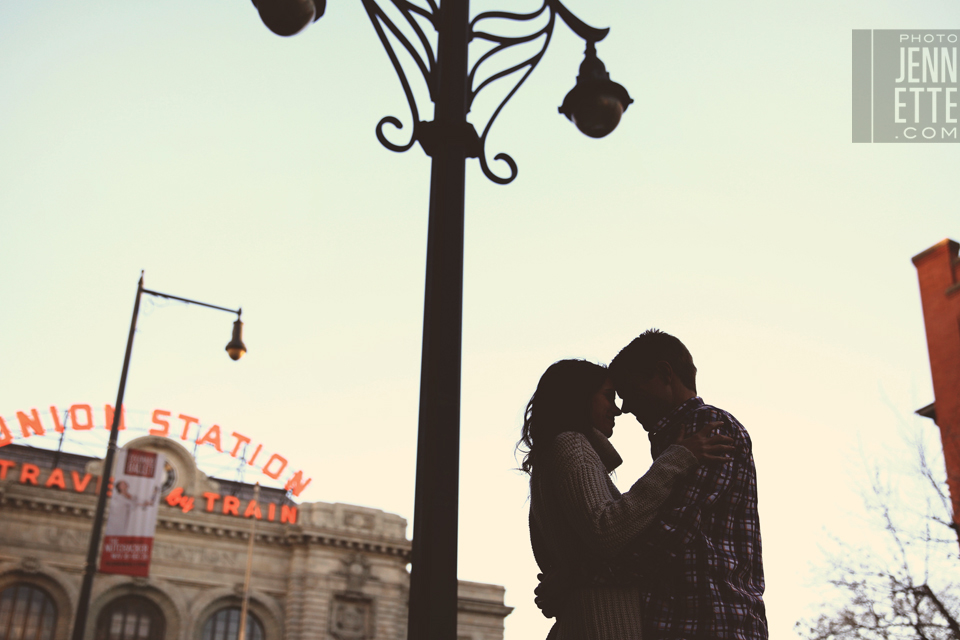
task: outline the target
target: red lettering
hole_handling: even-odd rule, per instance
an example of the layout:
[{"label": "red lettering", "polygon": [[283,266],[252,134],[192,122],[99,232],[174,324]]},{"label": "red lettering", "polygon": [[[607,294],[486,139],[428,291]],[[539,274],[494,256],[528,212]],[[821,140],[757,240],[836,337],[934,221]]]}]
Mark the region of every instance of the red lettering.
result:
[{"label": "red lettering", "polygon": [[273,503],[269,503],[268,508],[268,520],[272,522],[275,518],[276,505]]},{"label": "red lettering", "polygon": [[168,494],[165,500],[170,506],[174,507],[179,505],[183,496],[183,489],[180,487],[176,487]]},{"label": "red lettering", "polygon": [[150,435],[166,437],[169,435],[169,428],[170,426],[168,421],[161,419],[164,417],[168,417],[172,414],[168,411],[157,409],[152,413],[152,423],[164,427],[161,429],[152,428],[148,431]]},{"label": "red lettering", "polygon": [[[62,433],[65,429],[64,425],[61,422],[57,410],[55,406],[51,406],[49,408],[55,427],[55,432]],[[66,420],[66,415],[64,417]]]},{"label": "red lettering", "polygon": [[[72,405],[69,410],[71,422],[74,430],[88,430],[93,427],[92,412],[91,405],[83,404],[81,405]],[[77,420],[77,412],[82,410],[86,415],[86,421],[83,423]]]},{"label": "red lettering", "polygon": [[[263,473],[273,479],[278,479],[281,474],[287,465],[288,461],[277,454],[273,454],[263,468]],[[269,470],[271,465],[275,461],[280,461],[281,463],[280,468],[274,472]]]},{"label": "red lettering", "polygon": [[[111,430],[115,415],[114,407],[108,404],[104,404],[105,422],[105,430]],[[125,408],[121,406],[119,426],[118,425],[118,430],[125,430]]]},{"label": "red lettering", "polygon": [[193,509],[194,505],[194,498],[185,496],[180,499],[180,506],[183,513],[188,513]]},{"label": "red lettering", "polygon": [[217,425],[213,425],[202,438],[197,441],[198,444],[212,444],[218,452],[222,452],[220,435],[220,427]]},{"label": "red lettering", "polygon": [[238,512],[240,501],[236,496],[225,496],[223,499],[223,506],[222,513],[225,514],[237,516],[240,514]]},{"label": "red lettering", "polygon": [[309,485],[313,478],[309,478],[303,483],[303,475],[302,471],[297,471],[287,482],[284,488],[285,491],[291,491],[294,496],[299,496],[302,491]]},{"label": "red lettering", "polygon": [[251,500],[246,509],[244,513],[243,517],[248,518],[252,516],[253,517],[258,520],[262,520],[262,514],[258,504],[255,500]]},{"label": "red lettering", "polygon": [[54,468],[44,485],[46,487],[56,486],[60,489],[65,489],[65,480],[63,472],[60,468]]},{"label": "red lettering", "polygon": [[232,457],[236,458],[240,447],[242,444],[246,444],[250,442],[251,439],[236,432],[232,432],[232,434],[237,440],[237,442],[231,453]]},{"label": "red lettering", "polygon": [[184,424],[181,437],[182,440],[187,440],[188,433],[190,428],[191,424],[198,424],[198,419],[181,414],[180,413],[179,418],[183,420]]},{"label": "red lettering", "polygon": [[31,409],[31,415],[29,416],[22,412],[18,411],[17,416],[24,439],[31,436],[27,429],[31,430],[37,435],[43,436],[46,433],[41,423],[37,409]]},{"label": "red lettering", "polygon": [[0,447],[6,446],[11,443],[13,439],[11,434],[8,429],[2,417],[0,417]]},{"label": "red lettering", "polygon": [[22,484],[28,484],[38,485],[38,478],[40,469],[36,465],[25,463],[22,466],[19,481]]},{"label": "red lettering", "polygon": [[214,505],[216,501],[220,499],[221,495],[216,493],[210,492],[206,492],[202,494],[202,497],[206,499],[206,511],[211,513],[214,509]]},{"label": "red lettering", "polygon": [[15,467],[16,463],[12,460],[8,460],[0,459],[0,480],[5,480],[9,469]]},{"label": "red lettering", "polygon": [[247,463],[252,466],[262,449],[263,444],[259,444],[255,450],[254,454],[251,458]]},{"label": "red lettering", "polygon": [[85,473],[84,478],[80,481],[79,475],[77,471],[73,470],[71,473],[73,484],[74,490],[79,493],[83,493],[88,485],[92,477],[90,473]]},{"label": "red lettering", "polygon": [[297,516],[297,507],[295,506],[282,505],[281,510],[281,523],[287,523],[296,524]]}]

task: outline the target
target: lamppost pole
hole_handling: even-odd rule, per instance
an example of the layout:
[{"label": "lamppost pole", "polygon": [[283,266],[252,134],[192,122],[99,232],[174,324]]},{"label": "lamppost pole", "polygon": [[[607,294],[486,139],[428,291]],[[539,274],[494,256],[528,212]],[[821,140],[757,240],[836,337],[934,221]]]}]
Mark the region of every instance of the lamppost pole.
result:
[{"label": "lamppost pole", "polygon": [[119,427],[123,409],[122,405],[143,288],[143,273],[138,282],[137,292],[128,337],[116,402],[111,427],[108,446],[101,472],[97,502],[80,593],[73,628],[72,640],[83,640],[87,620],[89,605],[100,542],[107,499],[118,437]]},{"label": "lamppost pole", "polygon": [[242,341],[241,309],[235,310],[145,289],[143,285],[143,275],[141,271],[130,327],[110,432],[108,447],[104,459],[100,477],[97,501],[89,542],[82,583],[77,606],[72,633],[71,640],[83,640],[87,622],[93,582],[96,571],[108,494],[109,490],[123,409],[123,401],[141,299],[144,293],[151,295],[237,314],[237,319],[234,323],[232,339],[225,348],[231,359],[238,360],[247,350]]},{"label": "lamppost pole", "polygon": [[456,639],[459,458],[465,180],[465,163],[467,155],[467,54],[469,1],[447,1],[441,14],[437,59],[438,84],[434,122],[436,143],[427,150],[432,157],[425,288],[420,399],[408,632],[408,639],[443,640]]},{"label": "lamppost pole", "polygon": [[[360,0],[397,74],[410,108],[412,130],[408,140],[399,144],[388,139],[383,127],[404,128],[399,119],[388,115],[377,124],[376,137],[389,150],[405,152],[418,142],[432,160],[427,252],[411,580],[408,625],[408,640],[453,640],[456,636],[461,354],[463,278],[465,160],[476,157],[485,176],[499,184],[508,184],[517,177],[517,165],[509,155],[500,152],[492,158],[508,168],[507,176],[493,171],[487,159],[486,144],[489,132],[499,113],[542,59],[558,18],[587,43],[575,88],[569,92],[558,110],[588,136],[599,138],[611,133],[632,100],[624,87],[612,82],[594,47],[610,30],[591,27],[572,14],[560,0],[543,0],[539,9],[525,14],[489,10],[470,18],[469,0]],[[326,0],[252,0],[266,26],[280,36],[292,36],[324,15]],[[466,118],[474,99],[486,86],[502,81],[510,89],[479,132]],[[433,121],[423,122],[401,55],[412,59],[412,78],[421,75],[434,107]],[[487,46],[474,61],[468,64],[468,46],[472,41]],[[514,47],[527,51],[521,62],[498,55]],[[498,34],[498,23],[504,21],[528,27],[510,30],[512,35]],[[381,4],[401,13],[402,20],[394,20]],[[431,41],[436,33],[436,50]]]}]

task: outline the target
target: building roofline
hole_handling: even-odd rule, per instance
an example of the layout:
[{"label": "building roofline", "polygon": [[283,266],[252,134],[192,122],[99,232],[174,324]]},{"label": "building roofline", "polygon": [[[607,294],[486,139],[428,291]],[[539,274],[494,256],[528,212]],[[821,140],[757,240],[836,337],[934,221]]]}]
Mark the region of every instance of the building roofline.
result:
[{"label": "building roofline", "polygon": [[960,249],[960,243],[948,238],[939,242],[925,250],[917,254],[911,259],[914,265],[917,265],[925,259],[931,254],[943,246],[947,246],[953,254],[957,254]]}]

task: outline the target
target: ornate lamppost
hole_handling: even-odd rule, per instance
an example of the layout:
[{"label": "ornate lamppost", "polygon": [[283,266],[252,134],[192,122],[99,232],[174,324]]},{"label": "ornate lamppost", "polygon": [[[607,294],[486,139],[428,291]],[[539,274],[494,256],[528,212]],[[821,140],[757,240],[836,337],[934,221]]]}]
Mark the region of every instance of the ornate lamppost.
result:
[{"label": "ornate lamppost", "polygon": [[[586,43],[586,54],[576,84],[558,109],[586,135],[597,138],[610,134],[632,101],[624,87],[611,81],[594,47],[610,30],[592,28],[576,17],[558,0],[545,0],[537,11],[525,14],[497,11],[482,12],[470,20],[468,0],[424,0],[422,7],[407,0],[381,0],[402,14],[404,27],[416,36],[412,42],[375,0],[360,0],[399,78],[411,112],[412,133],[408,141],[396,145],[383,134],[386,123],[400,130],[403,123],[393,116],[384,117],[376,126],[377,139],[388,149],[403,153],[417,142],[432,159],[431,174],[412,559],[408,631],[409,640],[453,640],[456,636],[457,588],[457,542],[465,162],[467,157],[478,158],[483,173],[496,184],[510,184],[517,176],[517,165],[509,155],[500,152],[493,158],[506,164],[509,174],[500,176],[490,169],[485,149],[489,131],[501,111],[544,56],[558,17]],[[279,35],[294,35],[324,14],[326,0],[252,0],[266,26]],[[518,73],[520,78],[492,114],[479,134],[466,117],[475,98],[489,83]],[[433,121],[421,121],[413,93],[397,51],[409,54],[425,80],[434,109]],[[497,54],[513,47],[542,40],[542,46],[531,56],[480,81],[477,70]],[[501,36],[484,29],[499,19],[532,25],[544,21],[545,25],[525,36]],[[481,40],[491,47],[468,66],[468,43]],[[436,49],[423,27],[426,23],[436,32]],[[395,49],[391,37],[401,45]]]},{"label": "ornate lamppost", "polygon": [[87,620],[93,581],[97,569],[96,564],[101,542],[101,537],[113,463],[117,446],[119,427],[122,416],[124,394],[141,299],[144,294],[201,306],[236,314],[237,318],[233,326],[232,338],[225,348],[229,357],[236,362],[246,353],[246,348],[242,341],[241,309],[234,310],[143,288],[143,273],[141,272],[131,321],[113,418],[111,426],[108,446],[103,463],[97,501],[84,572],[73,628],[72,640],[83,640]]}]

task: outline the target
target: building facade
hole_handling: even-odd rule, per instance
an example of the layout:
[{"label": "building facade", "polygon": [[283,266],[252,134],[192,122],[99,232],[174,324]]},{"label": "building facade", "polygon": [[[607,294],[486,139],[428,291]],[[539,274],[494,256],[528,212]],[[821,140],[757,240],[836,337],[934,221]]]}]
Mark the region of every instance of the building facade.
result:
[{"label": "building facade", "polygon": [[[163,453],[168,464],[148,578],[97,574],[84,637],[93,640],[232,640],[238,637],[248,556],[252,558],[245,639],[250,640],[401,640],[405,638],[411,545],[403,518],[377,509],[337,503],[293,503],[282,489],[263,488],[256,501],[252,485],[209,478],[199,470],[188,450],[172,439],[146,435],[129,442],[126,447]],[[0,448],[0,640],[63,640],[70,637],[92,522],[102,460],[17,445]],[[504,605],[504,587],[460,581],[458,592],[458,640],[502,640],[505,617],[513,610]],[[253,553],[248,554],[251,532],[254,537]]]},{"label": "building facade", "polygon": [[947,238],[912,258],[917,270],[934,393],[934,402],[916,412],[921,415],[933,419],[940,429],[953,510],[954,525],[960,535],[960,447],[960,258],[958,254],[960,244]]}]

